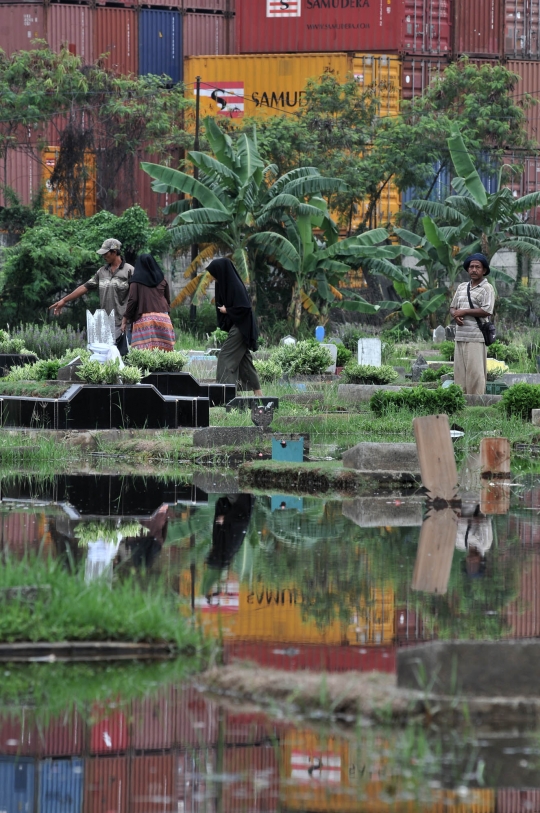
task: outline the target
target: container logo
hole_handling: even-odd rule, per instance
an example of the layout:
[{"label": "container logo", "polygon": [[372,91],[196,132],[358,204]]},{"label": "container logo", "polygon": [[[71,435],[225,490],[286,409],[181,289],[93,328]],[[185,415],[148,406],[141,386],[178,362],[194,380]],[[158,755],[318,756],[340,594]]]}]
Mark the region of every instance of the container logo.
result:
[{"label": "container logo", "polygon": [[267,0],[267,17],[301,17],[301,0]]},{"label": "container logo", "polygon": [[[200,88],[200,95],[212,99],[218,106],[218,115],[225,116],[231,118],[242,118],[244,114],[244,94],[245,96],[244,82],[228,81],[224,83],[212,85],[205,83],[201,83]],[[194,94],[197,92],[195,87]]]}]

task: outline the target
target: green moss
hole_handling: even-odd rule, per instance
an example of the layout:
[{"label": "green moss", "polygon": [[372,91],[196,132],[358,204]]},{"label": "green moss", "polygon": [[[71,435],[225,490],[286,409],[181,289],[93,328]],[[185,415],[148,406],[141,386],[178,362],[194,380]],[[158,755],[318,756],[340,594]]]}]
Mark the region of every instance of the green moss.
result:
[{"label": "green moss", "polygon": [[0,379],[0,395],[11,396],[46,398],[59,398],[68,390],[71,385],[69,382],[45,381],[11,381]]}]

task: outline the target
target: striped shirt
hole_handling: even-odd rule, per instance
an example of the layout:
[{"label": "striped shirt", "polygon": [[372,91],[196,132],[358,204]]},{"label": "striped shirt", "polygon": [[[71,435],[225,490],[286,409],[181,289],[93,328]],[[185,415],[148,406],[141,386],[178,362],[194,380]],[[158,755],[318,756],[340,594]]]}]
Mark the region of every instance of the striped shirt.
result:
[{"label": "striped shirt", "polygon": [[99,290],[100,308],[106,310],[107,314],[114,310],[117,337],[120,333],[120,326],[126,309],[129,292],[129,280],[133,273],[134,267],[123,261],[114,274],[110,265],[103,265],[92,278],[83,284],[89,290]]},{"label": "striped shirt", "polygon": [[[494,310],[495,298],[495,293],[493,288],[485,278],[476,286],[471,288],[470,292],[473,308],[479,308],[492,315]],[[456,331],[455,340],[465,342],[480,342],[484,343],[483,335],[479,328],[475,317],[468,315],[463,317],[463,326],[456,325]],[[467,293],[468,282],[459,284],[450,307],[457,309],[471,309]],[[487,321],[485,318],[480,321]]]}]

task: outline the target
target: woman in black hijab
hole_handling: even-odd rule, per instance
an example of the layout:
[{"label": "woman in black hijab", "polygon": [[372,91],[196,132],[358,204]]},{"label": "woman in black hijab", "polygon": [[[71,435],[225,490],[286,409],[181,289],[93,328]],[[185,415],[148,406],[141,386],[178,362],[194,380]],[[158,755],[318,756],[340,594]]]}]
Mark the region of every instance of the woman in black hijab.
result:
[{"label": "woman in black hijab", "polygon": [[239,381],[241,389],[253,389],[255,395],[262,395],[259,379],[252,360],[251,351],[257,349],[258,330],[246,289],[233,264],[228,258],[213,260],[207,268],[208,273],[216,279],[215,294],[218,326],[229,334],[219,354],[216,377],[218,383],[236,385]]},{"label": "woman in black hijab", "polygon": [[135,348],[152,350],[157,349],[168,351],[174,350],[175,336],[169,314],[170,310],[170,296],[168,284],[160,267],[151,254],[142,254],[137,258],[134,271],[129,283],[129,295],[125,315],[122,321],[121,332],[125,332],[128,323],[131,322],[133,327],[131,346]]}]

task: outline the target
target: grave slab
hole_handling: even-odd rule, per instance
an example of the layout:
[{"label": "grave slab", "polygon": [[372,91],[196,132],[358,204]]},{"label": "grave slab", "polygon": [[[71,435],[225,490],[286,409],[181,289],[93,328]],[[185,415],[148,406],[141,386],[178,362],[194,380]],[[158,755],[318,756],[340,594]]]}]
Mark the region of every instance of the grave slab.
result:
[{"label": "grave slab", "polygon": [[238,446],[246,444],[253,444],[257,442],[262,442],[265,438],[265,434],[262,428],[253,426],[247,426],[245,427],[209,427],[194,432],[193,437],[193,445],[199,447],[210,448],[224,446]]},{"label": "grave slab", "polygon": [[340,384],[338,387],[338,397],[351,402],[364,402],[369,401],[374,394],[380,390],[395,392],[399,392],[403,387],[391,385],[366,385]]},{"label": "grave slab", "polygon": [[540,426],[540,409],[533,409],[531,415],[532,424],[536,426]]},{"label": "grave slab", "polygon": [[252,407],[260,405],[265,406],[271,403],[273,404],[276,411],[279,407],[279,398],[263,396],[244,396],[240,395],[235,397],[226,404],[226,411],[229,412],[234,409],[243,410],[251,410]]},{"label": "grave slab", "polygon": [[152,384],[162,395],[189,397],[202,397],[209,398],[211,407],[224,406],[236,396],[236,386],[226,384],[201,384],[188,372],[169,373],[153,372],[144,378],[141,383]]},{"label": "grave slab", "polygon": [[376,338],[363,338],[358,340],[358,364],[363,365],[368,365],[380,367],[382,362],[382,351],[381,340]]},{"label": "grave slab", "polygon": [[329,351],[332,358],[332,362],[329,366],[325,371],[325,373],[330,374],[335,374],[336,370],[337,356],[337,346],[334,344],[321,344],[321,347],[323,347]]},{"label": "grave slab", "polygon": [[404,527],[421,526],[423,517],[423,503],[417,499],[392,499],[387,496],[375,497],[370,496],[344,501],[342,505],[342,514],[361,527],[379,527],[383,526]]},{"label": "grave slab", "polygon": [[439,325],[433,332],[433,342],[438,344],[446,340],[446,332],[445,327]]},{"label": "grave slab", "polygon": [[344,468],[350,468],[365,472],[383,471],[400,473],[405,472],[413,474],[420,474],[420,466],[416,444],[402,443],[368,443],[359,444],[343,453],[342,461]]},{"label": "grave slab", "polygon": [[508,385],[509,387],[518,383],[525,383],[539,385],[540,383],[540,373],[529,374],[513,373],[505,373],[497,380]]},{"label": "grave slab", "polygon": [[465,398],[467,406],[492,406],[500,402],[503,396],[499,395],[473,395],[465,394]]}]

